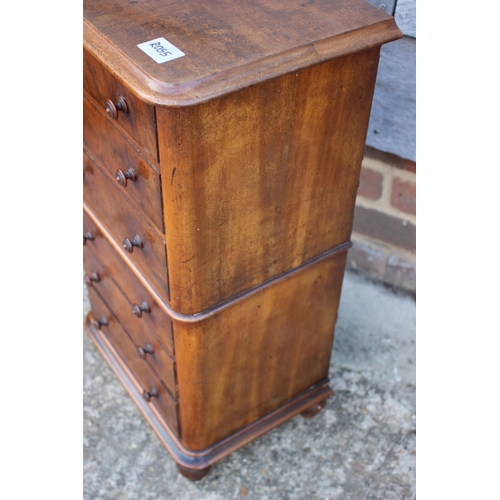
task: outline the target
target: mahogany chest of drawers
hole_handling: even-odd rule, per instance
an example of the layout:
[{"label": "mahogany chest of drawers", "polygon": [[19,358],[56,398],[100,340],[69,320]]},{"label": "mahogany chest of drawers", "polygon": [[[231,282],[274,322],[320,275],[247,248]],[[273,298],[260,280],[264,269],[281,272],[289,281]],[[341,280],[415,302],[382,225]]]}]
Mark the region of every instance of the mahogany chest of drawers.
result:
[{"label": "mahogany chest of drawers", "polygon": [[322,408],[329,394],[328,369],[360,169],[381,44],[402,36],[391,17],[360,0],[205,2],[84,0],[84,214],[83,225],[84,265],[92,309],[85,323],[88,333],[184,475],[199,480],[214,462],[297,414],[312,416]]}]

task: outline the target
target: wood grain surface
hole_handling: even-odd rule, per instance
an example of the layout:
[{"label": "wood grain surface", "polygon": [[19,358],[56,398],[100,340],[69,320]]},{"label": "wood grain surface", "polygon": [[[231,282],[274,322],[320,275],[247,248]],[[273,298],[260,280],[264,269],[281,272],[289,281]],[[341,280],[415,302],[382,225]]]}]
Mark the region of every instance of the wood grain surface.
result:
[{"label": "wood grain surface", "polygon": [[130,169],[134,170],[137,178],[133,181],[129,180],[126,186],[122,188],[122,193],[133,203],[137,205],[159,230],[163,232],[163,216],[162,211],[160,175],[159,169],[146,159],[120,132],[88,98],[84,97],[83,102],[83,139],[86,146],[96,160],[109,174],[111,178],[115,178],[116,172],[120,170],[125,173]]},{"label": "wood grain surface", "polygon": [[117,244],[121,247],[125,238],[132,240],[137,234],[143,243],[142,248],[134,248],[129,258],[139,267],[159,294],[168,299],[168,275],[165,250],[165,242],[155,228],[148,223],[141,214],[132,207],[122,192],[122,188],[109,178],[104,173],[90,157],[85,152],[84,157],[84,178],[83,182],[84,192],[84,201],[98,214],[103,223],[113,236]]},{"label": "wood grain surface", "polygon": [[161,304],[160,298],[148,291],[123,259],[100,232],[87,214],[84,212],[83,226],[85,234],[90,231],[94,236],[94,240],[85,244],[84,251],[84,260],[86,257],[88,248],[95,255],[107,273],[115,282],[130,303],[130,308],[134,304],[141,305],[144,301],[148,304],[150,311],[142,315],[141,319],[166,348],[170,355],[174,358],[174,351],[172,335],[172,325],[170,317]]},{"label": "wood grain surface", "polygon": [[[84,0],[84,43],[112,72],[119,81],[126,81],[130,88],[148,102],[172,106],[190,105],[214,98],[271,78],[330,59],[377,46],[400,37],[401,33],[390,16],[362,0],[318,0],[314,1],[292,0],[250,0],[235,2],[224,0],[207,2],[151,0],[147,2],[130,2],[126,0]],[[159,64],[139,49],[136,45],[163,37],[183,52],[186,56]]]},{"label": "wood grain surface", "polygon": [[[159,340],[156,335],[152,333],[144,321],[134,315],[131,303],[114,281],[109,276],[103,266],[87,245],[84,250],[84,267],[88,273],[97,272],[103,277],[100,282],[93,284],[93,288],[97,291],[133,342],[136,348],[145,348],[148,344],[152,351],[144,355],[143,360],[150,365],[169,390],[170,394],[175,398],[176,396],[175,363]],[[138,351],[134,354],[139,357]]]},{"label": "wood grain surface", "polygon": [[177,109],[160,107],[157,111],[166,233],[172,308],[184,314],[198,313],[349,240],[352,226],[355,199],[378,60],[377,48],[287,75],[197,106]]},{"label": "wood grain surface", "polygon": [[103,317],[107,318],[108,325],[103,326],[99,329],[116,352],[123,361],[132,375],[137,381],[142,390],[149,391],[154,389],[158,392],[158,396],[152,399],[151,404],[155,406],[165,420],[172,431],[177,434],[178,432],[177,403],[173,400],[155,372],[151,369],[145,361],[138,357],[134,344],[123,329],[116,317],[112,314],[100,295],[93,288],[89,288],[89,297],[91,304],[94,317],[99,320]]},{"label": "wood grain surface", "polygon": [[114,125],[125,132],[142,147],[147,154],[151,155],[154,160],[158,159],[154,108],[136,97],[131,91],[126,83],[118,80],[88,51],[84,49],[83,56],[83,89],[90,94],[99,106],[101,111],[105,113],[107,100],[111,100],[115,105],[120,97],[124,97],[128,107],[128,114],[118,113],[118,118],[114,121]]},{"label": "wood grain surface", "polygon": [[[391,17],[361,0],[247,0],[242,1],[84,0],[84,139],[85,266],[91,277],[97,271],[97,281],[89,280],[92,309],[86,330],[184,472],[195,479],[213,462],[298,413],[315,414],[331,393],[327,378],[342,283],[381,44],[402,36]],[[163,36],[186,55],[160,65],[136,46]],[[119,186],[114,176],[117,169],[124,171],[137,165],[140,182]],[[91,323],[103,314],[110,318],[105,326]],[[136,351],[150,343],[154,354]],[[142,314],[136,308],[146,302]]]},{"label": "wood grain surface", "polygon": [[191,450],[202,450],[264,415],[328,376],[328,370],[346,255],[342,253],[326,259],[292,278],[270,287],[221,313],[204,321],[192,324],[174,322],[174,334],[177,364],[177,376],[179,395],[179,416],[182,444]]}]

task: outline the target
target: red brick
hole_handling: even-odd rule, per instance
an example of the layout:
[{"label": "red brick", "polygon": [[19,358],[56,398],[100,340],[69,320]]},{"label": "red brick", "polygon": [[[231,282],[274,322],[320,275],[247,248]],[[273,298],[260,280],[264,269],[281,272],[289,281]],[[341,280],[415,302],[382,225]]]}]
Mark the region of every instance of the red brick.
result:
[{"label": "red brick", "polygon": [[380,173],[368,168],[362,167],[361,172],[360,181],[358,189],[358,194],[368,199],[373,200],[377,200],[381,197],[382,191],[382,187],[383,175]]},{"label": "red brick", "polygon": [[357,206],[355,210],[354,225],[354,231],[362,234],[410,251],[415,251],[416,243],[416,226],[410,222],[375,210]]},{"label": "red brick", "polygon": [[410,171],[416,173],[416,163],[410,160],[404,159],[396,155],[378,150],[366,145],[364,153],[365,157],[375,159],[383,162],[397,168],[404,170]]},{"label": "red brick", "polygon": [[387,258],[383,251],[371,247],[365,244],[358,242],[353,242],[353,247],[348,251],[347,260],[347,267],[364,273],[373,278],[383,279],[384,275],[386,262]]},{"label": "red brick", "polygon": [[403,169],[414,173],[416,172],[416,162],[415,162],[411,160],[405,159],[403,163]]},{"label": "red brick", "polygon": [[416,291],[416,268],[415,263],[406,261],[392,254],[388,259],[384,277],[385,282],[402,289],[414,292]]},{"label": "red brick", "polygon": [[415,183],[402,180],[396,177],[392,181],[391,198],[391,205],[400,210],[412,214],[416,214],[416,187]]}]

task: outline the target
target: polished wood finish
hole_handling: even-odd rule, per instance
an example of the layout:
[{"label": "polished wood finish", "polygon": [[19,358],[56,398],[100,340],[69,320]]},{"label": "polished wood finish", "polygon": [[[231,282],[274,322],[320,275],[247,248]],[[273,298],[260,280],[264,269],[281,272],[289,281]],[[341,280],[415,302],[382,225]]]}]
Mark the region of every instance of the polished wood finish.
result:
[{"label": "polished wood finish", "polygon": [[144,244],[140,236],[136,234],[132,240],[131,240],[127,237],[124,238],[123,243],[123,247],[128,253],[132,253],[135,247],[142,249],[144,246]]},{"label": "polished wood finish", "polygon": [[[132,310],[135,304],[148,303],[149,312],[141,315],[141,319],[156,336],[173,358],[174,352],[172,333],[172,321],[165,308],[161,306],[161,300],[148,291],[131,269],[131,264],[126,262],[114,249],[86,212],[83,213],[83,223],[84,233],[92,233],[94,240],[87,244],[102,265],[106,272],[110,276],[130,302]],[[88,249],[84,248],[84,260]]]},{"label": "polished wood finish", "polygon": [[[84,191],[84,201],[99,214],[103,223],[113,235],[116,242],[121,246],[129,247],[126,251],[130,254],[130,258],[148,278],[157,292],[166,298],[169,292],[168,273],[166,263],[165,242],[155,229],[149,224],[139,212],[130,209],[130,205],[124,196],[120,187],[110,179],[106,175],[88,155],[84,153],[84,175],[83,179]],[[135,239],[135,248],[132,244]]]},{"label": "polished wood finish", "polygon": [[[154,369],[171,394],[176,397],[175,365],[174,361],[160,341],[141,318],[137,318],[130,303],[114,281],[109,276],[102,265],[90,249],[85,248],[85,269],[90,275],[97,274],[100,278],[94,288],[123,327],[134,344],[138,356],[146,360],[149,365]],[[139,349],[149,354],[143,356],[139,354]],[[150,347],[144,350],[146,346]]]},{"label": "polished wood finish", "polygon": [[177,463],[177,467],[179,471],[183,476],[192,481],[197,481],[201,479],[207,475],[211,468],[211,466],[207,467],[203,469],[197,469],[185,467],[178,464]]},{"label": "polished wood finish", "polygon": [[115,178],[119,184],[123,187],[127,187],[127,182],[128,180],[135,181],[137,180],[137,175],[136,171],[132,168],[131,167],[124,173],[122,169],[117,169],[115,174]]},{"label": "polished wood finish", "polygon": [[[187,106],[196,104],[326,61],[379,46],[402,36],[392,17],[360,0],[317,0],[313,2],[300,0],[269,0],[233,2],[229,0],[200,2],[193,0],[179,2],[159,0],[133,3],[123,0],[84,0],[84,46],[109,68],[117,80],[125,82],[134,93],[146,102],[164,106]],[[164,64],[158,64],[137,48],[138,44],[163,36],[187,55]]]},{"label": "polished wood finish", "polygon": [[177,369],[177,381],[182,401],[179,411],[183,445],[193,450],[202,450],[240,428],[260,418],[293,397],[327,377],[338,305],[346,255],[342,253],[328,258],[293,277],[270,286],[222,312],[203,321],[192,323],[174,322]]},{"label": "polished wood finish", "polygon": [[108,99],[106,103],[106,112],[112,119],[117,120],[119,110],[123,114],[128,114],[129,110],[125,97],[121,96],[115,106],[114,102],[112,100]]},{"label": "polished wood finish", "polygon": [[[83,86],[85,90],[95,101],[103,113],[110,115],[107,109],[109,101],[116,109],[116,118],[112,117],[115,124],[141,146],[142,150],[156,161],[158,157],[154,108],[136,97],[128,88],[127,84],[114,77],[88,50],[84,50],[83,57]],[[124,101],[126,105],[126,112],[118,113],[117,104]]]},{"label": "polished wood finish", "polygon": [[138,353],[141,358],[145,359],[147,354],[154,354],[154,347],[149,344],[147,344],[143,347],[138,347],[137,350]]},{"label": "polished wood finish", "polygon": [[157,108],[161,157],[168,169],[163,175],[164,210],[172,308],[182,313],[193,314],[206,309],[306,261],[348,240],[351,232],[356,194],[378,58],[378,49],[374,49],[281,77],[194,107],[181,108]]},{"label": "polished wood finish", "polygon": [[[159,230],[163,232],[163,217],[161,209],[161,192],[160,175],[157,167],[143,156],[110,121],[106,119],[98,109],[88,98],[84,97],[83,102],[84,115],[83,126],[83,138],[86,149],[99,165],[123,188],[122,192],[129,202],[137,205]],[[130,178],[133,182],[126,182]],[[117,176],[118,171],[122,174]]]},{"label": "polished wood finish", "polygon": [[150,404],[155,408],[173,432],[178,435],[177,403],[163,384],[161,380],[145,361],[138,356],[134,344],[128,336],[117,319],[112,313],[100,295],[93,289],[89,289],[89,297],[91,301],[93,314],[99,326],[93,325],[95,329],[99,330],[116,352],[128,369],[131,377],[135,379],[141,390],[141,394],[145,391],[149,393],[153,391],[157,393],[155,397],[150,400]]},{"label": "polished wood finish", "polygon": [[89,275],[90,274],[86,274],[84,277],[84,281],[87,286],[93,286],[93,283],[96,282],[100,282],[101,280],[100,276],[95,272],[93,272]]},{"label": "polished wood finish", "polygon": [[302,416],[306,418],[312,418],[318,414],[326,405],[326,400],[325,400],[313,405],[301,413]]},{"label": "polished wood finish", "polygon": [[[92,309],[85,325],[90,336],[186,477],[195,481],[205,475],[213,463],[295,415],[314,416],[332,393],[328,385],[328,370],[369,114],[381,44],[401,36],[391,17],[359,0],[319,0],[308,2],[272,0],[246,1],[168,2],[157,0],[131,3],[124,0],[84,0],[84,261]],[[163,36],[186,54],[160,65],[136,46]]]},{"label": "polished wood finish", "polygon": [[150,312],[150,308],[147,302],[145,300],[141,305],[135,304],[133,304],[132,311],[135,316],[141,319],[143,311],[144,312],[148,313]]},{"label": "polished wood finish", "polygon": [[116,350],[102,333],[102,331],[93,327],[93,316],[89,314],[85,322],[85,327],[92,341],[105,359],[159,439],[178,464],[189,469],[204,469],[228,455],[234,451],[295,416],[303,412],[332,395],[328,379],[324,380],[295,397],[262,418],[241,429],[210,447],[200,451],[190,450],[183,446],[178,437],[166,423],[154,406],[147,403],[143,397],[143,389],[134,377],[132,377],[129,368],[117,354]]}]

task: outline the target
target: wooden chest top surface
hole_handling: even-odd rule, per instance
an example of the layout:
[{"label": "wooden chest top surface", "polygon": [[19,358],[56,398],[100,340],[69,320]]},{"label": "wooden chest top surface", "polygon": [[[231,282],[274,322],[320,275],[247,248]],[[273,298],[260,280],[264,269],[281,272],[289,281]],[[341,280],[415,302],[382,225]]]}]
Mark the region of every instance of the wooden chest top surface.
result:
[{"label": "wooden chest top surface", "polygon": [[[390,16],[362,0],[249,0],[245,1],[213,0],[200,2],[195,0],[84,0],[84,45],[107,65],[121,79],[125,81],[144,99],[152,103],[177,106],[195,104],[285,73],[343,55],[384,43],[400,37],[401,33]],[[160,64],[139,49],[137,45],[163,37],[186,55]]]}]

